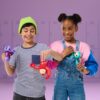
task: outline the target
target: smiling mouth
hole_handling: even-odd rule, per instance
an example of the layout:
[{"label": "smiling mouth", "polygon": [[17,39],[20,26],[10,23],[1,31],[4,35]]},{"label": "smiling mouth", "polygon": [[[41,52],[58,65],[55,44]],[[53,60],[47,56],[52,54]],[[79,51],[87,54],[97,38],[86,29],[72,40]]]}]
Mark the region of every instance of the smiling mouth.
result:
[{"label": "smiling mouth", "polygon": [[65,37],[70,38],[73,36],[65,35]]},{"label": "smiling mouth", "polygon": [[32,39],[32,37],[26,37],[25,35],[25,38],[30,39]]}]

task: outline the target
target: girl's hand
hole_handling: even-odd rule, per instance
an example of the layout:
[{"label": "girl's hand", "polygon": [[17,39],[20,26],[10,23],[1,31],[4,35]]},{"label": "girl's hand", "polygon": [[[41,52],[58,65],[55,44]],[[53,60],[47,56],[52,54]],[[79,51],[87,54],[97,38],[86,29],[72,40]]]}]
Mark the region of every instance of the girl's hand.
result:
[{"label": "girl's hand", "polygon": [[63,50],[63,57],[67,56],[74,52],[74,51],[73,47],[70,46],[66,48]]},{"label": "girl's hand", "polygon": [[5,53],[2,53],[1,58],[4,63],[6,57]]},{"label": "girl's hand", "polygon": [[77,65],[77,69],[84,74],[88,74],[89,72],[84,66],[82,63],[80,63]]}]

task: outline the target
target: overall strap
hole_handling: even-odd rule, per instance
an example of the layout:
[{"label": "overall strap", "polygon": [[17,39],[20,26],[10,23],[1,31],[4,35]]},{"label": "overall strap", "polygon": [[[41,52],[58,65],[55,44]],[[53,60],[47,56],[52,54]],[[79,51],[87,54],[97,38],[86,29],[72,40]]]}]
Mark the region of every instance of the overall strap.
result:
[{"label": "overall strap", "polygon": [[67,47],[64,39],[62,42],[62,44],[64,49]]},{"label": "overall strap", "polygon": [[[76,40],[76,51],[79,51],[80,43],[80,41],[78,40]],[[67,46],[65,42],[65,40],[63,40],[62,43],[64,50]]]},{"label": "overall strap", "polygon": [[78,40],[76,40],[76,51],[79,51],[80,43],[80,41]]}]

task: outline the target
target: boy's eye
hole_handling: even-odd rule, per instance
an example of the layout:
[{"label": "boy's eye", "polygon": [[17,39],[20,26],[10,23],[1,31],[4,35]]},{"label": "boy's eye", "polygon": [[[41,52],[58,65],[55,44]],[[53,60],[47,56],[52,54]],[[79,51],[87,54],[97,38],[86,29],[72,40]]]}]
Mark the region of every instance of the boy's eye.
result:
[{"label": "boy's eye", "polygon": [[33,33],[36,31],[33,30],[29,32]]},{"label": "boy's eye", "polygon": [[24,30],[24,32],[28,32],[28,30]]}]

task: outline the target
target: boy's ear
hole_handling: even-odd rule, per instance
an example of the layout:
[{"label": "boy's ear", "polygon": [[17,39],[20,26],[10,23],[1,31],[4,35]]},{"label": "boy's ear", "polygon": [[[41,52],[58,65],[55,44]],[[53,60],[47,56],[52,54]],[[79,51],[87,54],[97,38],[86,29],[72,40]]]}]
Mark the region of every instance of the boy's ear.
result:
[{"label": "boy's ear", "polygon": [[20,36],[23,34],[19,33]]},{"label": "boy's ear", "polygon": [[37,31],[35,29],[35,35],[37,35]]}]

